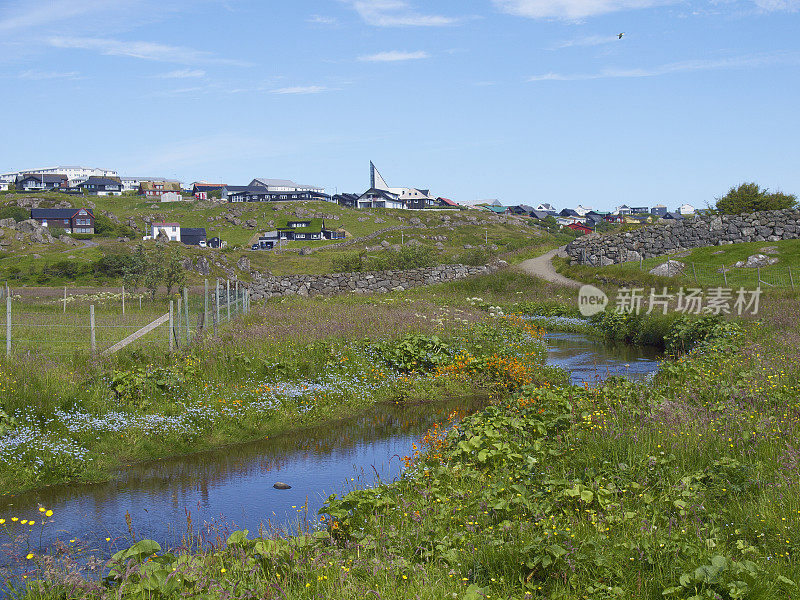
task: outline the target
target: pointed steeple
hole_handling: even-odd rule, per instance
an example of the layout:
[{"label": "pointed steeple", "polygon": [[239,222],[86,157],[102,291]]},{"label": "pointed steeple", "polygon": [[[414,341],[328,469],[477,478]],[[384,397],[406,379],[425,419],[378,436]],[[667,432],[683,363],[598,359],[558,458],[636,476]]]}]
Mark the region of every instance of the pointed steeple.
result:
[{"label": "pointed steeple", "polygon": [[373,163],[370,160],[370,188],[371,188],[389,191],[390,188],[378,171]]}]

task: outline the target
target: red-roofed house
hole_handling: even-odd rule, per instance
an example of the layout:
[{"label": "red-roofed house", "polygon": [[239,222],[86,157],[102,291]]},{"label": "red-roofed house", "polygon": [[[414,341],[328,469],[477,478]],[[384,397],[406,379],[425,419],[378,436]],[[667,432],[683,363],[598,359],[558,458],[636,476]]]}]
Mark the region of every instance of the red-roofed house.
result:
[{"label": "red-roofed house", "polygon": [[442,206],[454,207],[458,207],[459,205],[455,202],[449,199],[441,197],[440,197],[436,199],[440,204]]},{"label": "red-roofed house", "polygon": [[590,234],[595,232],[592,229],[581,223],[574,222],[566,226],[575,231],[580,232],[584,234]]}]

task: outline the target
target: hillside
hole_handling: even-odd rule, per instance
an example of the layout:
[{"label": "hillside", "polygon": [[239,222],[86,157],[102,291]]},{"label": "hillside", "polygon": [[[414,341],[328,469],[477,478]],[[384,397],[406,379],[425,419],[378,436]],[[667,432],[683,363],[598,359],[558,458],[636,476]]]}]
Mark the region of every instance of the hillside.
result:
[{"label": "hillside", "polygon": [[[107,197],[74,197],[52,194],[0,194],[0,208],[15,206],[44,208],[69,205],[93,207],[96,216],[106,221],[110,228],[104,235],[96,235],[73,246],[59,240],[43,244],[17,235],[0,235],[0,276],[14,285],[36,285],[53,286],[74,283],[86,285],[117,285],[119,278],[106,276],[95,267],[102,257],[131,251],[149,231],[147,223],[155,221],[177,222],[183,227],[204,227],[209,238],[217,236],[228,244],[224,251],[178,245],[191,273],[190,282],[197,283],[204,277],[236,277],[247,280],[253,272],[278,274],[327,274],[361,254],[379,264],[382,257],[403,247],[415,246],[429,253],[435,262],[481,264],[498,255],[541,243],[546,234],[527,219],[510,216],[499,216],[476,210],[442,210],[420,211],[379,209],[358,210],[324,202],[228,204],[217,201],[184,202],[165,204],[151,202],[137,196]],[[280,251],[254,251],[249,249],[260,233],[282,225],[291,218],[324,218],[327,227],[346,231],[346,239],[334,241],[283,242]]]}]

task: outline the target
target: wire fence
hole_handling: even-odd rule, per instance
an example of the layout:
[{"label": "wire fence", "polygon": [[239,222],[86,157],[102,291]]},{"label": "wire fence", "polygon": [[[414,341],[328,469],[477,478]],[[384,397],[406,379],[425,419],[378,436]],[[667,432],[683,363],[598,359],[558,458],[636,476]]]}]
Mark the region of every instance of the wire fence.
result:
[{"label": "wire fence", "polygon": [[[761,287],[790,289],[794,291],[800,288],[800,270],[789,267],[772,266],[758,267],[738,267],[731,265],[705,265],[694,263],[680,263],[680,266],[673,261],[668,261],[665,265],[664,274],[669,277],[675,277],[687,283],[693,283],[702,287],[747,288],[754,288]],[[644,268],[640,261],[640,268]]]},{"label": "wire fence", "polygon": [[166,300],[154,300],[149,294],[102,290],[71,295],[66,288],[62,297],[31,298],[7,288],[0,288],[0,298],[4,297],[4,313],[0,329],[0,348],[5,347],[6,355],[30,353],[68,356],[78,352],[104,354],[112,354],[124,348],[132,349],[148,346],[172,351],[185,347],[207,334],[217,334],[220,327],[242,314],[249,312],[250,293],[239,281],[219,280],[206,282],[202,290],[184,288]]}]

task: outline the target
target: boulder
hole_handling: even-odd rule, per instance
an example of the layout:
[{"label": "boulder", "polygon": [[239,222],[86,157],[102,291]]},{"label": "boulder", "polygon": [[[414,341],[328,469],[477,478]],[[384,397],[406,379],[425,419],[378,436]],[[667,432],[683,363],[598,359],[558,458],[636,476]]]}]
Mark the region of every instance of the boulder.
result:
[{"label": "boulder", "polygon": [[0,227],[7,228],[12,228],[12,229],[16,227],[16,223],[15,219],[11,218],[6,218],[8,219],[0,219]]},{"label": "boulder", "polygon": [[239,270],[244,272],[245,271],[250,272],[250,258],[242,256],[238,259],[236,265]]},{"label": "boulder", "polygon": [[759,252],[763,254],[770,255],[778,254],[779,252],[778,247],[774,246],[768,246],[766,247],[760,248]]},{"label": "boulder", "polygon": [[300,256],[307,256],[312,254],[313,250],[309,247],[304,247],[299,251]]},{"label": "boulder", "polygon": [[670,260],[665,263],[661,264],[650,270],[650,274],[661,276],[675,276],[684,273],[686,266],[684,263],[674,260]]},{"label": "boulder", "polygon": [[194,270],[199,274],[205,276],[210,275],[210,265],[208,259],[205,257],[199,257],[196,261]]},{"label": "boulder", "polygon": [[778,262],[778,258],[774,257],[770,257],[759,253],[749,256],[746,261],[738,261],[732,266],[742,268],[752,268],[763,267],[775,264]]},{"label": "boulder", "polygon": [[37,221],[32,219],[28,219],[17,224],[16,228],[19,232],[26,233],[32,233],[38,230],[42,229],[42,225]]},{"label": "boulder", "polygon": [[282,482],[277,482],[273,484],[273,488],[280,490],[288,490],[292,488],[292,486]]},{"label": "boulder", "polygon": [[62,234],[59,238],[59,241],[69,246],[80,246],[81,242],[66,234]]},{"label": "boulder", "polygon": [[47,229],[41,228],[30,234],[30,240],[32,243],[43,244],[50,244],[54,242],[54,239]]}]

